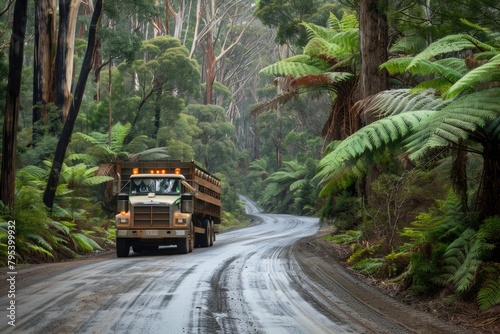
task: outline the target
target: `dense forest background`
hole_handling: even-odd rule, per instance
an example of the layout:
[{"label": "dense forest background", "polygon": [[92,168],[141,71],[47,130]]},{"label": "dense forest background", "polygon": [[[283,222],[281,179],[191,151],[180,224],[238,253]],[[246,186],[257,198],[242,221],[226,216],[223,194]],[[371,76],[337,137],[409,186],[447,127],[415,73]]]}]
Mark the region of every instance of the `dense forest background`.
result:
[{"label": "dense forest background", "polygon": [[121,160],[162,159],[195,160],[223,180],[224,226],[246,220],[239,193],[255,199],[268,212],[318,216],[335,230],[329,241],[350,245],[349,263],[364,274],[386,278],[418,294],[431,295],[441,291],[475,302],[482,311],[500,304],[500,6],[493,0],[360,1],[194,0],[85,0],[7,0],[0,9],[0,99],[2,136],[0,258],[8,258],[8,220],[16,220],[17,261],[23,263],[59,260],[111,246],[114,239],[113,219],[115,208],[112,185],[114,162]]}]

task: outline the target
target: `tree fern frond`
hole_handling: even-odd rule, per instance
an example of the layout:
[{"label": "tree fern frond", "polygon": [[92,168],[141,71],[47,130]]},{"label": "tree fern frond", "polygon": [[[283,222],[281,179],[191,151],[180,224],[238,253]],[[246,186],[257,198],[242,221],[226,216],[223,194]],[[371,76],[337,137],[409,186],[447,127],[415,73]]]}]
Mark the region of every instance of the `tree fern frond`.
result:
[{"label": "tree fern frond", "polygon": [[115,152],[117,152],[122,151],[123,145],[127,136],[129,133],[131,129],[131,123],[127,122],[127,123],[123,125],[119,122],[114,125],[112,129],[111,142],[111,147],[110,149]]},{"label": "tree fern frond", "polygon": [[168,153],[168,149],[165,147],[155,147],[157,148],[152,148],[139,153],[133,154],[129,156],[130,161],[147,160],[167,160],[171,157]]},{"label": "tree fern frond", "polygon": [[338,185],[344,186],[346,181],[350,181],[358,177],[360,173],[366,172],[368,160],[366,157],[381,152],[387,146],[393,143],[399,143],[401,139],[409,135],[422,119],[427,117],[432,111],[420,110],[419,111],[409,112],[384,118],[368,125],[362,128],[339,144],[337,148],[322,159],[319,164],[317,173],[313,180],[319,180],[320,184],[329,184],[323,189],[322,194],[327,193],[333,189],[337,189]]},{"label": "tree fern frond", "polygon": [[27,241],[26,245],[28,248],[30,250],[35,253],[42,254],[47,256],[51,258],[55,257],[54,256],[51,252],[44,248],[38,245],[28,242]]},{"label": "tree fern frond", "polygon": [[386,69],[390,75],[401,74],[406,72],[408,67],[412,62],[414,58],[412,57],[397,57],[399,58],[394,58],[390,59],[384,63],[379,66],[380,69]]},{"label": "tree fern frond", "polygon": [[81,233],[73,233],[71,236],[80,249],[89,252],[94,250],[98,250],[102,249],[96,242],[89,237]]},{"label": "tree fern frond", "polygon": [[71,161],[80,161],[88,165],[92,165],[98,163],[98,159],[94,156],[90,154],[82,153],[73,153],[68,156],[68,159]]},{"label": "tree fern frond", "polygon": [[482,270],[484,278],[484,282],[483,282],[479,291],[477,295],[477,299],[480,311],[484,311],[488,309],[493,306],[500,304],[500,264],[496,263],[486,265]]},{"label": "tree fern frond", "polygon": [[[470,36],[463,34],[458,34],[454,35],[450,35],[446,36],[431,44],[422,52],[415,56],[416,59],[426,59],[428,60],[437,56],[450,53],[458,52],[470,49],[476,49],[476,45],[481,43],[479,40],[471,38]],[[471,42],[474,41],[475,43]]]},{"label": "tree fern frond", "polygon": [[476,131],[498,118],[500,114],[500,106],[497,101],[500,94],[500,88],[492,88],[467,95],[450,101],[451,102],[438,112],[433,113],[422,125],[419,131],[408,138],[405,144],[410,153],[409,158],[413,160],[418,160],[423,158],[429,150],[439,147],[446,146],[451,143],[458,144],[461,139],[467,139],[472,131]]},{"label": "tree fern frond", "polygon": [[447,98],[453,97],[459,94],[464,91],[471,91],[479,84],[491,82],[500,82],[500,58],[494,58],[489,62],[472,70],[466,74],[451,87],[446,95]]},{"label": "tree fern frond", "polygon": [[93,186],[97,185],[111,181],[115,180],[114,179],[113,177],[105,176],[92,176],[83,180],[82,184],[86,186]]},{"label": "tree fern frond", "polygon": [[30,240],[32,241],[44,249],[48,251],[52,251],[53,249],[52,245],[40,235],[35,233],[25,233],[24,236],[25,237]]},{"label": "tree fern frond", "polygon": [[359,27],[359,23],[356,15],[347,13],[344,13],[344,14],[340,20],[332,13],[331,12],[327,22],[329,28],[333,29],[334,31],[339,32],[345,31],[357,28]]},{"label": "tree fern frond", "polygon": [[296,77],[307,74],[319,74],[324,72],[329,68],[327,63],[316,58],[312,58],[307,55],[298,55],[277,62],[266,67],[262,69],[259,73],[270,75],[279,76],[287,76],[291,75]]},{"label": "tree fern frond", "polygon": [[307,44],[304,48],[304,54],[308,55],[312,57],[316,57],[328,60],[338,60],[347,58],[351,53],[347,50],[346,50],[341,46],[337,44],[331,43],[326,40],[322,38],[312,38]]},{"label": "tree fern frond", "polygon": [[306,30],[308,38],[308,40],[314,39],[319,37],[319,38],[323,39],[328,40],[330,39],[332,35],[336,33],[336,31],[329,28],[317,25],[312,23],[302,22],[301,24]]},{"label": "tree fern frond", "polygon": [[410,91],[413,94],[420,94],[426,92],[424,91],[434,90],[440,94],[441,96],[447,93],[453,83],[446,79],[442,77],[437,77],[437,78],[429,80],[424,81],[411,88]]},{"label": "tree fern frond", "polygon": [[458,293],[465,293],[471,288],[473,284],[483,257],[488,250],[492,249],[492,245],[488,244],[482,239],[477,237],[477,232],[472,229],[468,229],[462,233],[462,235],[448,246],[443,258],[444,268],[443,266],[444,273],[442,277],[448,282],[453,284]]},{"label": "tree fern frond", "polygon": [[25,167],[24,167],[18,171],[16,175],[17,175],[18,178],[22,178],[28,180],[42,181],[43,180],[48,176],[48,171],[45,169],[33,165],[29,165]]}]

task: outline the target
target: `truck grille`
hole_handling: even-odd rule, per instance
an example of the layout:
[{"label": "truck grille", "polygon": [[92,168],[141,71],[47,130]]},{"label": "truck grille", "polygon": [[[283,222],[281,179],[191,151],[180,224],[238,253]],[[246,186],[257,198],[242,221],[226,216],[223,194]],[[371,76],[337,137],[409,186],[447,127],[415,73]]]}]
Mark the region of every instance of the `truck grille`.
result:
[{"label": "truck grille", "polygon": [[134,227],[154,227],[169,226],[169,206],[163,205],[134,205],[133,223]]}]

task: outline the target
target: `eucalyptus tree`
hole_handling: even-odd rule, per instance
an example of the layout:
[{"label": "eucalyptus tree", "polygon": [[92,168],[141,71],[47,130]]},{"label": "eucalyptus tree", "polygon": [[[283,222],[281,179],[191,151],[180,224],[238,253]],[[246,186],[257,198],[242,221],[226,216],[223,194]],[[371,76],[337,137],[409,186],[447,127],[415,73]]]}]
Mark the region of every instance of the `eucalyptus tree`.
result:
[{"label": "eucalyptus tree", "polygon": [[190,104],[187,108],[187,114],[195,117],[198,120],[196,126],[201,130],[199,134],[193,137],[193,147],[195,155],[195,160],[200,161],[206,169],[212,172],[222,172],[228,168],[233,170],[236,166],[237,149],[234,143],[235,133],[235,127],[226,119],[224,109],[218,106],[210,105]]},{"label": "eucalyptus tree", "polygon": [[[135,109],[131,119],[132,129],[129,139],[139,132],[139,123],[144,132],[155,138],[162,123],[162,117],[174,121],[184,106],[185,100],[192,96],[198,97],[200,88],[200,75],[198,63],[189,57],[187,48],[181,45],[178,39],[168,36],[164,36],[144,41],[138,58],[132,62],[119,64],[118,68],[124,78],[125,91],[130,91],[134,93],[123,97],[127,100],[129,105]],[[147,111],[152,116],[146,116]],[[148,121],[153,118],[153,122]]]},{"label": "eucalyptus tree", "polygon": [[95,5],[89,31],[87,48],[78,79],[68,114],[58,141],[51,169],[44,194],[43,199],[44,204],[50,209],[52,209],[61,170],[65,156],[67,147],[79,112],[83,97],[87,80],[93,64],[97,42],[97,30],[102,13],[102,0],[98,0]]},{"label": "eucalyptus tree", "polygon": [[197,1],[196,20],[190,53],[190,57],[193,57],[197,48],[201,47],[203,52],[201,56],[203,60],[205,91],[204,104],[213,104],[213,86],[220,70],[220,62],[231,53],[233,49],[237,46],[244,35],[248,27],[252,25],[254,18],[251,13],[251,2],[240,0],[235,1],[221,0],[202,0]]},{"label": "eucalyptus tree", "polygon": [[23,64],[23,55],[27,16],[28,0],[16,0],[14,7],[14,18],[9,50],[9,67],[6,105],[4,117],[2,140],[2,156],[0,182],[0,199],[7,207],[14,207],[16,161],[17,134],[21,81],[21,76]]}]

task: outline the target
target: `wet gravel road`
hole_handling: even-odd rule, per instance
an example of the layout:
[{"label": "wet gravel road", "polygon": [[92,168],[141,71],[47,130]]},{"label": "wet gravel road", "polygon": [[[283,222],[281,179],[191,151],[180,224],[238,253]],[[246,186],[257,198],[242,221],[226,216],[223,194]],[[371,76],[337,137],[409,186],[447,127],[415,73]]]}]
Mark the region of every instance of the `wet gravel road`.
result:
[{"label": "wet gravel road", "polygon": [[[155,254],[143,254],[117,259],[113,253],[89,259],[53,264],[19,267],[17,278],[16,309],[16,328],[9,328],[3,315],[0,332],[29,333],[234,333],[371,333],[370,327],[347,321],[349,316],[335,317],[327,303],[335,303],[340,308],[345,301],[312,292],[318,285],[308,286],[308,280],[291,254],[291,246],[299,239],[315,234],[318,229],[318,219],[280,215],[258,214],[253,225],[247,228],[219,234],[213,247],[196,249],[191,253],[184,255],[176,254],[175,248],[166,248]],[[314,295],[335,300],[322,303],[314,300]],[[2,294],[0,304],[3,311],[7,302],[6,295]],[[256,208],[248,204],[247,211],[255,212]],[[380,323],[374,327],[380,329]]]}]

